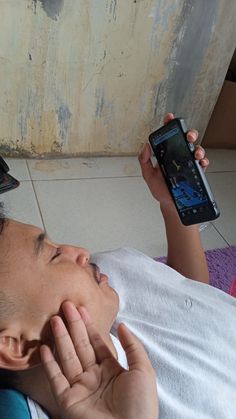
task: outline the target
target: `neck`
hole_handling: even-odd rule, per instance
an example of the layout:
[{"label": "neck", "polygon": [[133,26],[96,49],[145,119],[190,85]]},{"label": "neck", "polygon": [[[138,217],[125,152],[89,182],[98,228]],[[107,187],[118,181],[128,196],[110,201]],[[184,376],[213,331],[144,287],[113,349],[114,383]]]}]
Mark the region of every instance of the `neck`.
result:
[{"label": "neck", "polygon": [[[45,409],[49,416],[53,419],[60,419],[61,417],[58,407],[52,394],[51,389],[43,368],[41,364],[35,367],[21,372],[20,375],[21,376],[19,385],[17,385],[17,390],[25,394],[30,398],[35,401]],[[106,342],[105,342],[111,351],[113,356],[117,359],[117,353],[114,345],[109,334]]]},{"label": "neck", "polygon": [[18,387],[17,385],[17,390],[27,395],[31,399],[38,403],[42,408],[46,410],[47,414],[53,419],[60,419],[60,416],[58,408],[54,398],[51,392],[50,386],[42,366],[39,365],[35,367],[24,371],[20,373],[21,378]]}]

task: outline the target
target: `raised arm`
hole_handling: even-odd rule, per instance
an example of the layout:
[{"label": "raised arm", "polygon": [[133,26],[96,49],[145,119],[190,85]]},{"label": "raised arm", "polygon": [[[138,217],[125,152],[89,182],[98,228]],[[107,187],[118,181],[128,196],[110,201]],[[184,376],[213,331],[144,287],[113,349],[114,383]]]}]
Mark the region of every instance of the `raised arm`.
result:
[{"label": "raised arm", "polygon": [[[198,226],[184,226],[181,222],[174,204],[168,190],[159,167],[157,166],[154,167],[151,160],[151,150],[149,144],[145,144],[144,148],[139,156],[139,160],[143,177],[147,184],[154,198],[159,202],[165,225],[168,249],[167,260],[168,265],[187,277],[198,281],[208,283],[209,281],[209,275],[204,250],[202,246]],[[200,146],[196,146],[195,158],[199,160],[202,167],[206,168],[209,162],[205,155],[205,150]],[[198,133],[194,130],[190,130],[187,136],[188,141],[193,142],[197,141]],[[175,117],[173,114],[169,114],[163,119],[165,124]]]}]

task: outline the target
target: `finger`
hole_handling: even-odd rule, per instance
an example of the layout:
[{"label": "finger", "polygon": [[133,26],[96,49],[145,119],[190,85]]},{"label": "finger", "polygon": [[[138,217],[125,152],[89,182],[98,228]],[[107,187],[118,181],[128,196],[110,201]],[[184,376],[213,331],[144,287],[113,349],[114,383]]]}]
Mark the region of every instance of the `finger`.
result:
[{"label": "finger", "polygon": [[145,143],[141,152],[139,155],[139,159],[140,163],[145,164],[150,160],[151,156],[151,148],[149,144],[150,143]]},{"label": "finger", "polygon": [[100,363],[104,360],[108,358],[113,358],[113,355],[108,347],[105,343],[100,335],[97,330],[86,308],[81,306],[79,309],[81,315],[86,326],[87,332],[92,346],[95,353],[97,362]]},{"label": "finger", "polygon": [[210,163],[208,159],[208,158],[205,157],[204,159],[200,160],[200,164],[204,171],[206,170]]},{"label": "finger", "polygon": [[154,170],[154,168],[151,159],[151,149],[148,143],[146,144],[145,144],[143,149],[139,157],[140,166],[141,166],[142,175],[146,182],[153,176],[155,168]]},{"label": "finger", "polygon": [[164,124],[166,124],[175,118],[173,113],[169,113],[165,115],[164,120]]},{"label": "finger", "polygon": [[72,384],[77,381],[78,377],[83,371],[80,361],[77,355],[72,341],[64,324],[62,320],[59,316],[55,316],[50,320],[52,331],[54,336],[56,348],[61,368],[68,381]]},{"label": "finger", "polygon": [[149,370],[153,372],[153,368],[146,352],[141,342],[137,338],[137,337],[132,334],[125,324],[120,324],[118,328],[118,335],[123,348],[126,354],[129,367],[130,370],[134,369]]},{"label": "finger", "polygon": [[80,314],[74,304],[66,300],[62,305],[63,312],[65,316],[67,322],[67,326],[77,355],[78,356],[83,369],[83,370],[87,370],[88,368],[96,363],[96,358],[95,353],[89,339],[85,324]]},{"label": "finger", "polygon": [[51,351],[51,350],[48,346],[44,345],[43,344],[40,348],[40,355],[44,370],[49,382],[53,393],[56,399],[60,398],[61,394],[63,394],[70,386],[69,382],[63,374]]},{"label": "finger", "polygon": [[198,138],[199,134],[197,130],[193,129],[192,129],[188,131],[187,134],[187,139],[190,143],[194,143]]},{"label": "finger", "polygon": [[194,154],[195,159],[200,160],[204,159],[205,155],[205,151],[204,148],[199,145],[197,146],[196,146]]}]

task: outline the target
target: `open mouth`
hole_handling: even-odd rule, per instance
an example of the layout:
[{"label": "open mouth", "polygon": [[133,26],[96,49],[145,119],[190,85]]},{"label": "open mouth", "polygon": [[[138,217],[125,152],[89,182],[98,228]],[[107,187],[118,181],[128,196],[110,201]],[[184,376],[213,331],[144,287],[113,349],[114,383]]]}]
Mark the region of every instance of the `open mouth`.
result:
[{"label": "open mouth", "polygon": [[93,275],[94,278],[98,285],[100,283],[101,275],[99,267],[95,264],[94,263],[90,263],[91,267],[92,267]]},{"label": "open mouth", "polygon": [[95,280],[98,285],[102,282],[107,282],[108,278],[106,275],[100,272],[100,268],[95,264],[91,263],[91,266],[93,271],[93,275]]},{"label": "open mouth", "polygon": [[100,270],[98,266],[96,266],[95,269],[95,278],[98,284],[99,284],[101,279],[101,275]]}]

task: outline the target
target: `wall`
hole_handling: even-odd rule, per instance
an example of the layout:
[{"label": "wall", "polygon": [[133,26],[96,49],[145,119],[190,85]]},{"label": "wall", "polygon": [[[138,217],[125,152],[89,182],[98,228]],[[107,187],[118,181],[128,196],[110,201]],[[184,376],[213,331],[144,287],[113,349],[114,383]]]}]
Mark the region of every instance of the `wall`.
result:
[{"label": "wall", "polygon": [[104,155],[123,155],[135,154],[153,129],[158,127],[165,113],[171,111],[186,118],[189,126],[193,126],[204,132],[221,87],[235,47],[236,31],[236,0],[60,0],[0,0],[0,116],[1,120],[0,139],[0,152],[5,155],[25,156]]}]

